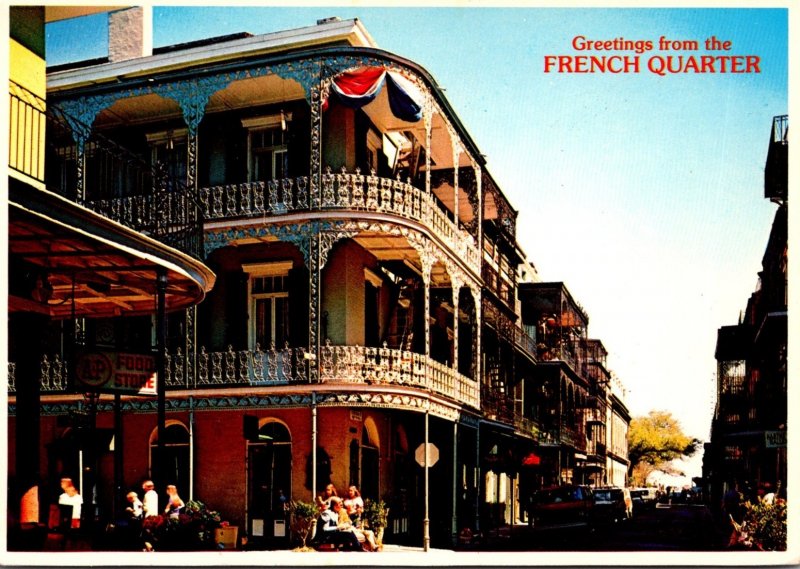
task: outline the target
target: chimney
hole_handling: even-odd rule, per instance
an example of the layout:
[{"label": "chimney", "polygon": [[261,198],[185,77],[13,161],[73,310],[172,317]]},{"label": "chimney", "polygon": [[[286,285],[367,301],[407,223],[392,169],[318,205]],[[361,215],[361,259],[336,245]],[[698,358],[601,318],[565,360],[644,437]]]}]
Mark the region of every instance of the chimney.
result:
[{"label": "chimney", "polygon": [[108,14],[108,45],[110,62],[118,62],[152,55],[152,7],[143,7],[139,6],[112,12]]}]

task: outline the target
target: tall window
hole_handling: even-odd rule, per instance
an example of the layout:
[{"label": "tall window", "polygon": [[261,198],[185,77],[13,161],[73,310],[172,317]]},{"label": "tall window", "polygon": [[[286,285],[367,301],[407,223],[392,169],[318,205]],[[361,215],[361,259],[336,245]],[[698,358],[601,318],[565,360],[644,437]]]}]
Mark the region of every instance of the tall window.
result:
[{"label": "tall window", "polygon": [[286,342],[290,340],[289,301],[289,282],[288,274],[293,262],[284,262],[249,265],[244,266],[245,272],[249,273],[250,323],[250,348],[254,350],[257,344],[263,350],[269,349],[273,344],[278,349],[283,348]]},{"label": "tall window", "polygon": [[150,148],[152,165],[160,164],[164,168],[164,172],[168,177],[168,181],[174,181],[180,184],[185,184],[188,176],[188,130],[184,128],[148,134],[147,138]]},{"label": "tall window", "polygon": [[242,120],[243,126],[248,129],[248,181],[261,181],[278,180],[288,177],[288,131],[291,114],[282,112],[280,114]]}]

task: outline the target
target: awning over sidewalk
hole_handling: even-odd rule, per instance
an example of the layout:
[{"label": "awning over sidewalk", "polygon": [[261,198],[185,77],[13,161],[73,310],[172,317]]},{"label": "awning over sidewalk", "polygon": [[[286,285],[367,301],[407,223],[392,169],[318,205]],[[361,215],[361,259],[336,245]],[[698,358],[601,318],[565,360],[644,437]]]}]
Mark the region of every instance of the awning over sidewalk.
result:
[{"label": "awning over sidewalk", "polygon": [[215,283],[215,274],[200,261],[46,190],[33,189],[11,179],[9,189],[9,312],[24,311],[45,314],[53,318],[130,316],[155,313],[156,273],[164,271],[167,277],[166,306],[168,311],[184,308],[200,302]]}]

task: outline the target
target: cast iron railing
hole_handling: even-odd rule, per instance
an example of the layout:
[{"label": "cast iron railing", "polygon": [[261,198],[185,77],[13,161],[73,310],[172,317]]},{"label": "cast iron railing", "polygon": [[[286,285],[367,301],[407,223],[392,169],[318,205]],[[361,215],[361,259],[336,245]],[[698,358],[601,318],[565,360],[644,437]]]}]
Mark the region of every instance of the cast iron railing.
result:
[{"label": "cast iron railing", "polygon": [[[476,409],[481,408],[478,384],[449,367],[421,354],[384,347],[338,346],[327,344],[320,349],[319,384],[398,385],[419,388],[444,396]],[[209,352],[202,348],[197,356],[197,379],[189,377],[186,368],[186,359],[181,349],[166,355],[166,389],[188,389],[238,387],[260,387],[309,384],[308,361],[305,349],[286,346],[279,350],[275,348],[237,351],[230,347],[225,351]],[[67,367],[59,356],[50,357],[44,356],[41,366],[40,385],[41,392],[66,392],[69,386]],[[14,365],[9,363],[9,393],[15,393]]]},{"label": "cast iron railing", "polygon": [[48,189],[93,211],[194,257],[200,259],[202,254],[203,216],[199,202],[184,182],[169,173],[163,164],[150,165],[140,157],[113,141],[97,133],[92,133],[88,140],[79,143],[73,133],[79,130],[86,132],[91,131],[54,105],[46,110],[47,132],[47,150],[45,183]]},{"label": "cast iron railing", "polygon": [[435,197],[405,181],[377,176],[373,172],[364,175],[357,167],[353,174],[343,169],[336,174],[328,167],[322,178],[319,197],[310,195],[308,176],[276,180],[220,185],[200,189],[200,198],[206,220],[276,216],[298,211],[319,210],[340,210],[381,213],[398,216],[418,222],[426,226],[453,251],[473,268],[479,268],[480,258],[474,238],[465,230],[457,226],[438,205]]},{"label": "cast iron railing", "polygon": [[9,80],[9,168],[40,182],[45,182],[45,121],[46,104],[44,100],[15,82]]}]

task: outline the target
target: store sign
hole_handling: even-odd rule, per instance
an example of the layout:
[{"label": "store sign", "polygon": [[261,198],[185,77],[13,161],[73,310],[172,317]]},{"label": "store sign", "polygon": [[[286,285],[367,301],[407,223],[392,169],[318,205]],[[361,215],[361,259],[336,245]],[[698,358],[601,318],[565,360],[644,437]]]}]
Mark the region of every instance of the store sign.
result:
[{"label": "store sign", "polygon": [[782,431],[766,431],[765,434],[766,448],[772,448],[787,447],[787,442],[786,431],[784,430]]},{"label": "store sign", "polygon": [[87,352],[78,356],[76,364],[75,374],[77,382],[80,386],[98,391],[144,395],[156,395],[156,374],[155,357],[147,355],[112,352]]}]

